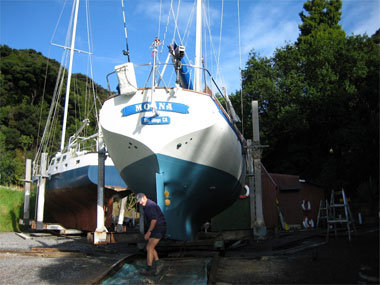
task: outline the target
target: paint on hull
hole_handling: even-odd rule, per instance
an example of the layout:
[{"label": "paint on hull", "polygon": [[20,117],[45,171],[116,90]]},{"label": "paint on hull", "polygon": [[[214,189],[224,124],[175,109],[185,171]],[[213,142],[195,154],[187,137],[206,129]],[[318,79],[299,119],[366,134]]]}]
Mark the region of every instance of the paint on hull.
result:
[{"label": "paint on hull", "polygon": [[[130,165],[121,171],[121,175],[129,184],[132,189],[146,189],[145,193],[150,197],[157,201],[165,216],[168,225],[167,234],[168,238],[183,240],[192,240],[201,227],[202,224],[232,204],[236,199],[240,193],[243,183],[231,175],[220,170],[160,154],[147,157]],[[169,195],[168,198],[170,205],[166,206],[163,191],[168,191]],[[143,178],[140,173],[144,173]],[[159,180],[156,176],[160,176]]]},{"label": "paint on hull", "polygon": [[[244,140],[239,135],[216,100],[208,94],[181,89],[155,89],[154,98],[159,115],[153,117],[149,98],[153,95],[151,89],[142,89],[132,96],[115,96],[105,102],[100,113],[100,121],[104,138],[113,161],[131,191],[145,193],[151,199],[157,202],[163,211],[168,224],[167,234],[171,238],[181,240],[192,240],[200,229],[202,224],[234,202],[240,193],[245,175]],[[156,118],[155,125],[145,124],[144,118]],[[164,191],[169,193],[170,206],[165,206]],[[163,118],[167,118],[168,124],[164,123]]]},{"label": "paint on hull", "polygon": [[[98,165],[87,165],[55,174],[48,178],[46,184],[46,192],[45,207],[50,216],[52,216],[56,222],[69,229],[79,229],[85,231],[95,231],[96,227],[97,207],[97,183]],[[112,223],[112,203],[115,196],[122,197],[127,195],[128,191],[125,191],[127,187],[114,166],[105,166],[105,180],[104,197],[106,212],[105,226],[110,227]]]}]

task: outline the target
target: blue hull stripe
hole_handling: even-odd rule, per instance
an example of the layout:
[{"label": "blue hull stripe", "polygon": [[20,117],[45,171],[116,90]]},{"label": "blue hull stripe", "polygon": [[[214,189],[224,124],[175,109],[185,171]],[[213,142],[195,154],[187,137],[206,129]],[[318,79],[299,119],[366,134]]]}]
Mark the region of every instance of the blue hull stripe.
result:
[{"label": "blue hull stripe", "polygon": [[[63,172],[53,175],[47,179],[46,190],[49,191],[82,187],[87,187],[90,185],[97,185],[98,179],[98,166],[94,165],[90,165]],[[125,183],[120,176],[117,170],[114,166],[105,166],[105,185],[121,187],[127,187]]]},{"label": "blue hull stripe", "polygon": [[[150,156],[138,161],[122,170],[121,175],[128,184],[131,190],[135,192],[143,192],[151,199],[158,202],[165,216],[168,226],[167,234],[169,238],[181,240],[192,240],[196,234],[200,229],[201,224],[217,214],[229,206],[235,201],[239,194],[242,186],[241,182],[231,175],[218,169],[186,161],[160,154]],[[165,190],[169,192],[170,205],[165,207],[163,192]],[[158,181],[161,181],[162,185],[156,185],[156,173],[159,177]],[[162,189],[157,194],[157,189]]]}]

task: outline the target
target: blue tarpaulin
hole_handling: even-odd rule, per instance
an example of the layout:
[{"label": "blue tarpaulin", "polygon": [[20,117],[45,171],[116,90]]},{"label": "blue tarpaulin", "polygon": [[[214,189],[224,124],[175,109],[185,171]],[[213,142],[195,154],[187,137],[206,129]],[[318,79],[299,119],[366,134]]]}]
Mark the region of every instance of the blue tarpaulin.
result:
[{"label": "blue tarpaulin", "polygon": [[146,270],[145,260],[139,260],[134,262],[133,264],[129,263],[124,264],[122,268],[103,282],[104,285],[113,284],[143,284],[150,283],[159,284],[207,284],[207,268],[211,261],[211,258],[178,258],[174,259],[164,259],[164,268],[157,276],[147,276],[142,273]]}]

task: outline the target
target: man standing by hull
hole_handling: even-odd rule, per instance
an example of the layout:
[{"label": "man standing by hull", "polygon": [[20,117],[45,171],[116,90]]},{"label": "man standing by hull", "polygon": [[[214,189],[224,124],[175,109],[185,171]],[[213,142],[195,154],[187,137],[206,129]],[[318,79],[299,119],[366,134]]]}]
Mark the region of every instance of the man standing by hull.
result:
[{"label": "man standing by hull", "polygon": [[165,237],[166,231],[166,221],[164,216],[159,206],[153,201],[147,198],[144,193],[137,193],[136,198],[138,203],[143,206],[144,214],[147,219],[148,223],[148,229],[143,238],[148,241],[146,248],[147,252],[147,264],[148,268],[147,273],[151,275],[154,274],[158,274],[162,270],[163,266],[162,262],[159,258],[157,252],[155,248],[161,239]]}]

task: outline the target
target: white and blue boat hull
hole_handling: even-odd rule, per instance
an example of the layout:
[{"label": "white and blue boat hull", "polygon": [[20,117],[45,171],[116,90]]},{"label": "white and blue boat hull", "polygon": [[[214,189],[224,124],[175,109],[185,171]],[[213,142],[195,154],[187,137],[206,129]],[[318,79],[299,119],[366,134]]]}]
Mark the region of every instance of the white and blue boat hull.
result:
[{"label": "white and blue boat hull", "polygon": [[[232,204],[238,196],[243,184],[245,173],[244,144],[241,138],[216,100],[208,94],[182,89],[166,89],[160,88],[155,90],[154,97],[155,101],[151,101],[151,89],[144,89],[131,96],[120,95],[107,100],[100,111],[100,121],[104,138],[111,157],[125,182],[132,191],[145,193],[149,198],[156,201],[162,209],[168,224],[167,237],[180,240],[192,240],[202,224]],[[156,107],[158,114],[153,114],[152,106]]]},{"label": "white and blue boat hull", "polygon": [[[62,155],[56,156],[51,162],[48,169],[48,177],[46,181],[46,194],[45,205],[46,209],[49,214],[48,219],[51,218],[56,222],[67,228],[88,231],[95,231],[97,223],[97,196],[98,174],[98,153],[84,153],[77,155],[69,152]],[[125,196],[127,187],[125,183],[121,178],[111,159],[107,158],[105,165],[105,205],[107,209],[107,215],[105,221],[105,226],[111,226],[112,220],[112,204],[114,196]]]}]

